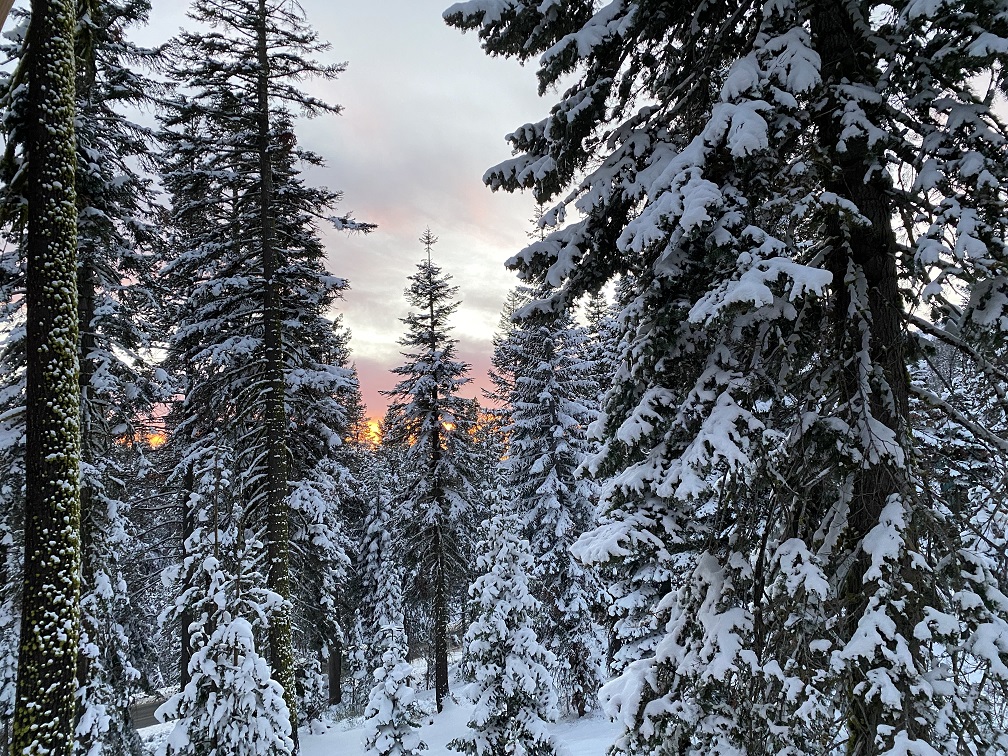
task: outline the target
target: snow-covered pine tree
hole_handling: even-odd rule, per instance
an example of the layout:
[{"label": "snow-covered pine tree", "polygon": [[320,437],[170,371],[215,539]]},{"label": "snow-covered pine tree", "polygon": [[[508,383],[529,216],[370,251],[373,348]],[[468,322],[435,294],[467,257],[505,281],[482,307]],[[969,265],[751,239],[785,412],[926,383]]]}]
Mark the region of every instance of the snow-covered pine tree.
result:
[{"label": "snow-covered pine tree", "polygon": [[[311,115],[339,110],[301,92],[295,84],[307,77],[334,78],[342,67],[320,63],[313,57],[328,50],[308,25],[298,3],[269,4],[255,0],[195,1],[189,13],[205,29],[181,34],[171,45],[172,77],[188,95],[176,100],[165,119],[165,181],[173,195],[173,218],[181,252],[168,271],[184,293],[172,349],[173,364],[188,383],[186,402],[176,417],[180,443],[197,446],[216,443],[213,429],[231,426],[244,428],[236,460],[247,476],[245,488],[265,530],[270,555],[269,586],[280,595],[291,599],[291,539],[290,487],[310,479],[320,460],[339,444],[346,426],[340,398],[355,390],[352,373],[345,364],[345,342],[325,314],[347,283],[327,273],[317,227],[318,219],[333,220],[339,228],[368,229],[345,218],[330,218],[339,194],[306,186],[298,175],[301,164],[320,164],[321,158],[297,147],[288,105]],[[292,715],[296,714],[293,637],[290,619],[281,610],[269,626],[270,659]],[[184,453],[177,478],[184,479],[192,453]],[[310,421],[288,433],[302,418]],[[288,459],[297,460],[297,467],[288,469]]]},{"label": "snow-covered pine tree", "polygon": [[493,493],[492,517],[485,521],[476,564],[477,578],[470,589],[472,623],[467,630],[464,641],[463,674],[472,681],[468,696],[476,703],[467,735],[451,741],[448,747],[471,756],[492,756],[505,753],[522,753],[531,756],[554,756],[566,751],[548,731],[546,724],[558,718],[557,697],[550,670],[557,660],[537,639],[534,627],[540,608],[529,587],[529,574],[534,565],[528,543],[520,537],[521,519],[507,511],[510,505],[502,488]]},{"label": "snow-covered pine tree", "polygon": [[388,395],[392,398],[385,430],[385,442],[401,451],[402,458],[398,474],[403,493],[402,510],[405,552],[412,561],[406,566],[411,593],[427,602],[430,614],[437,708],[441,712],[444,698],[448,693],[448,628],[450,608],[467,578],[463,527],[472,505],[470,473],[471,441],[468,431],[472,406],[456,393],[467,381],[468,364],[455,359],[456,342],[450,335],[448,320],[458,307],[457,288],[450,285],[451,278],[431,261],[431,249],[437,240],[428,227],[420,239],[427,255],[418,265],[405,294],[411,310],[403,320],[408,332],[400,339],[406,364],[392,369],[402,379]]},{"label": "snow-covered pine tree", "polygon": [[365,540],[366,552],[362,553],[362,567],[369,572],[364,578],[367,592],[363,597],[369,604],[368,631],[367,643],[373,657],[377,657],[377,663],[372,662],[370,679],[372,683],[364,716],[364,752],[370,756],[411,756],[428,748],[419,738],[413,684],[414,670],[406,660],[407,643],[404,628],[402,582],[403,572],[392,546],[389,530],[391,525],[388,499],[380,487],[375,496],[373,509],[369,511],[367,536]]},{"label": "snow-covered pine tree", "polygon": [[[394,641],[384,644],[381,666],[374,671],[374,682],[365,712],[363,746],[366,756],[412,756],[427,749],[417,730],[419,725],[413,712],[415,705],[415,693],[412,684],[413,668],[404,658],[403,641]],[[386,633],[401,632],[401,628],[387,628]]]},{"label": "snow-covered pine tree", "polygon": [[256,652],[256,634],[262,635],[275,615],[286,603],[283,598],[263,586],[266,581],[259,568],[268,561],[265,547],[245,525],[244,493],[229,472],[234,466],[233,451],[220,444],[209,457],[194,460],[195,477],[190,502],[197,524],[187,541],[183,563],[166,571],[165,580],[178,584],[182,590],[175,602],[162,615],[163,624],[189,615],[192,650],[189,666],[190,678],[183,688],[158,709],[158,717],[178,720],[166,743],[169,753],[181,756],[202,756],[219,753],[253,756],[282,756],[294,752],[290,717],[282,687],[272,676],[266,660]]},{"label": "snow-covered pine tree", "polygon": [[592,292],[584,303],[585,336],[581,355],[594,383],[590,408],[599,411],[604,400],[605,393],[617,368],[617,356],[619,352],[619,334],[614,307],[602,292]]},{"label": "snow-covered pine tree", "polygon": [[590,408],[597,388],[589,367],[582,357],[585,333],[567,313],[522,312],[511,336],[513,384],[510,395],[510,424],[506,429],[509,445],[504,471],[516,510],[522,514],[524,535],[529,541],[533,558],[530,579],[532,593],[542,605],[543,615],[535,626],[541,642],[555,655],[557,663],[552,672],[568,709],[582,716],[591,707],[602,680],[604,645],[601,630],[593,619],[592,608],[599,591],[594,577],[569,552],[575,541],[594,524],[595,486],[577,474],[588,453],[585,431],[597,414]]},{"label": "snow-covered pine tree", "polygon": [[401,613],[401,588],[394,576],[401,576],[401,567],[397,565],[394,549],[397,524],[393,522],[393,502],[388,479],[390,472],[387,466],[383,465],[370,488],[369,506],[364,518],[364,532],[359,552],[358,569],[360,580],[360,612],[365,650],[365,679],[370,681],[373,671],[381,665],[384,652],[384,629],[392,619],[382,616],[390,611]]},{"label": "snow-covered pine tree", "polygon": [[502,307],[497,329],[492,338],[493,353],[491,357],[492,366],[488,372],[491,388],[484,391],[484,396],[491,404],[489,411],[493,424],[491,431],[495,436],[500,451],[498,460],[506,455],[507,439],[503,429],[510,424],[510,411],[509,406],[515,378],[514,374],[519,358],[514,341],[517,326],[514,320],[515,313],[524,305],[530,301],[531,293],[528,287],[519,286],[510,290]]},{"label": "snow-covered pine tree", "polygon": [[[20,152],[23,183],[7,191],[24,198],[22,221],[26,230],[24,278],[17,296],[26,302],[25,475],[24,533],[25,555],[16,695],[13,716],[13,752],[41,752],[69,756],[73,748],[75,674],[80,625],[80,413],[76,274],[77,238],[74,181],[75,167],[74,28],[76,4],[65,0],[32,0],[32,16],[24,43],[33,52],[15,74],[27,92],[17,119],[22,116],[13,152]],[[9,219],[12,208],[8,200],[5,209]]]},{"label": "snow-covered pine tree", "polygon": [[[301,655],[298,662],[299,686],[310,709],[298,712],[303,722],[318,718],[330,699],[323,696],[319,666],[322,656],[333,657],[340,664],[353,606],[348,603],[358,520],[356,510],[362,484],[357,480],[358,452],[350,433],[361,405],[357,373],[350,364],[349,331],[343,326],[341,316],[330,319],[329,312],[346,283],[324,273],[325,251],[316,235],[303,233],[308,223],[303,207],[311,207],[309,198],[289,189],[278,196],[278,201],[288,201],[293,197],[304,203],[300,212],[292,205],[289,213],[278,213],[277,219],[298,219],[289,229],[280,228],[280,238],[303,238],[307,254],[285,255],[284,275],[298,287],[283,293],[284,341],[299,352],[287,375],[287,407],[294,429],[289,442],[291,457],[291,534],[295,645]],[[332,291],[311,284],[320,275],[342,286]],[[277,181],[277,187],[287,187],[286,181]]]},{"label": "snow-covered pine tree", "polygon": [[[341,420],[330,413],[351,375],[332,361],[337,339],[323,313],[346,283],[326,273],[315,222],[329,215],[340,196],[325,189],[307,189],[298,176],[299,164],[319,164],[320,158],[297,148],[287,107],[312,115],[340,110],[302,92],[297,84],[307,78],[333,79],[343,67],[319,62],[316,57],[329,49],[310,28],[297,2],[273,4],[260,0],[193,1],[189,15],[204,27],[198,32],[184,32],[171,44],[172,78],[187,91],[166,121],[171,158],[167,180],[176,193],[175,219],[180,232],[192,236],[171,272],[188,280],[191,304],[178,333],[179,346],[194,360],[242,363],[243,371],[214,375],[227,405],[239,408],[249,432],[243,455],[251,477],[247,488],[262,515],[271,562],[266,576],[272,589],[289,600],[291,594],[289,489],[298,472],[287,468],[293,445],[305,437],[288,432],[293,417],[310,416],[315,422],[303,429],[308,438],[324,436],[323,446],[339,443]],[[281,611],[269,626],[270,659],[292,715],[296,714],[292,620]],[[210,319],[225,327],[202,345]],[[363,228],[342,217],[336,219],[340,228]],[[315,460],[294,455],[306,469],[314,469]],[[218,207],[201,209],[208,197]]]},{"label": "snow-covered pine tree", "polygon": [[301,655],[298,665],[299,716],[302,725],[317,721],[330,701],[325,693],[321,665],[322,655],[334,654],[339,660],[345,641],[346,610],[344,598],[352,569],[351,555],[354,550],[343,512],[343,503],[354,494],[357,482],[349,479],[349,472],[336,458],[321,459],[312,472],[294,487],[290,499],[294,529],[292,536],[292,562],[295,579],[294,597],[295,641]]},{"label": "snow-covered pine tree", "polygon": [[150,67],[153,53],[136,47],[128,39],[130,27],[145,24],[151,7],[147,0],[119,0],[99,3],[89,0],[78,4],[77,41],[77,110],[78,292],[79,296],[82,435],[82,542],[83,546],[82,627],[75,749],[85,756],[138,754],[143,750],[127,710],[140,676],[135,664],[134,639],[128,637],[124,624],[132,611],[124,567],[135,550],[127,533],[128,497],[125,480],[141,468],[147,428],[142,425],[161,396],[150,363],[159,297],[154,275],[160,251],[151,183],[137,168],[151,163],[149,131],[127,120],[124,110],[150,104],[161,88],[137,70],[144,62]]},{"label": "snow-covered pine tree", "polygon": [[552,232],[510,261],[526,278],[560,287],[549,305],[561,306],[624,275],[621,359],[599,428],[604,443],[595,469],[612,478],[605,491],[606,522],[578,546],[581,558],[606,568],[619,595],[620,675],[607,689],[608,705],[625,726],[618,753],[817,753],[842,747],[848,755],[1004,750],[1005,725],[972,703],[998,694],[1008,676],[1005,587],[970,515],[923,481],[920,450],[910,429],[910,395],[1003,454],[1004,439],[910,376],[907,365],[923,336],[954,345],[1001,397],[1006,383],[994,351],[1004,340],[1005,123],[992,104],[1001,94],[1008,21],[999,2],[781,2],[768,4],[508,1],[473,0],[447,9],[449,23],[478,30],[487,52],[538,60],[541,92],[564,77],[572,82],[548,117],[509,136],[517,156],[486,174],[493,188],[531,188],[543,202],[560,197],[545,219]]}]

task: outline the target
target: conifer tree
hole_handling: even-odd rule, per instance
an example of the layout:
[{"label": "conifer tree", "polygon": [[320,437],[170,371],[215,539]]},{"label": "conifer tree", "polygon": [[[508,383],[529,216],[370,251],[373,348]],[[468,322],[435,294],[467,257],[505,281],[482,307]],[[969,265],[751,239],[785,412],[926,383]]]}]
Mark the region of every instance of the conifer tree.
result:
[{"label": "conifer tree", "polygon": [[132,549],[127,531],[126,472],[140,469],[146,429],[142,424],[161,395],[149,362],[160,298],[154,276],[160,250],[150,183],[133,164],[150,165],[150,133],[126,119],[123,109],[149,104],[160,88],[136,70],[139,63],[150,66],[152,54],[128,42],[129,26],[146,23],[150,3],[140,0],[121,2],[79,2],[77,29],[77,118],[78,280],[80,335],[82,450],[83,627],[80,660],[76,749],[80,754],[139,754],[142,748],[127,709],[139,680],[133,638],[128,637],[125,624],[132,610],[123,568]]},{"label": "conifer tree", "polygon": [[294,752],[290,717],[282,688],[273,677],[267,661],[255,651],[255,634],[263,631],[285,604],[283,598],[263,587],[264,578],[258,571],[266,556],[264,546],[246,526],[240,482],[230,475],[232,450],[220,444],[212,457],[199,460],[191,505],[197,512],[197,525],[187,541],[184,561],[166,575],[184,588],[162,617],[165,623],[186,612],[193,618],[192,637],[191,677],[183,688],[158,709],[158,717],[178,720],[167,742],[171,754],[198,756],[214,753],[280,756]]},{"label": "conifer tree", "polygon": [[419,738],[415,709],[415,694],[412,684],[414,674],[412,666],[406,661],[402,587],[402,569],[393,551],[385,528],[388,524],[387,500],[379,490],[373,512],[369,515],[368,550],[362,557],[371,570],[370,578],[378,580],[369,586],[367,597],[372,611],[369,624],[369,645],[378,658],[371,675],[372,684],[365,713],[364,736],[364,753],[375,756],[412,756],[428,747]]},{"label": "conifer tree", "polygon": [[[563,306],[618,275],[624,279],[619,366],[598,427],[602,445],[595,468],[610,480],[604,493],[605,523],[578,545],[580,557],[605,569],[619,598],[619,671],[603,697],[626,727],[615,748],[622,753],[821,753],[840,747],[851,756],[1003,748],[1004,725],[970,702],[1001,695],[1008,616],[1003,583],[979,534],[988,530],[924,480],[920,443],[910,429],[910,397],[1002,452],[1005,440],[912,377],[908,368],[923,339],[938,339],[959,349],[1002,397],[1005,375],[995,365],[1004,323],[1005,122],[991,104],[1000,92],[1008,26],[997,2],[777,3],[753,7],[729,3],[474,2],[450,7],[448,22],[479,31],[487,52],[539,60],[540,91],[568,76],[573,82],[548,117],[509,136],[517,155],[486,174],[493,188],[531,188],[542,202],[559,198],[544,218],[551,232],[510,261],[528,279],[560,287],[548,306]],[[969,680],[952,670],[977,669]]]},{"label": "conifer tree", "polygon": [[374,672],[374,685],[371,690],[365,714],[364,729],[364,753],[370,756],[412,756],[427,749],[417,732],[418,725],[413,712],[415,701],[415,693],[411,683],[413,676],[413,668],[404,658],[402,646],[397,643],[388,643],[382,655],[382,664]]},{"label": "conifer tree", "polygon": [[467,631],[464,642],[463,674],[471,680],[470,695],[476,704],[467,735],[452,741],[448,747],[471,756],[491,756],[504,753],[524,753],[530,756],[553,756],[564,751],[545,727],[558,718],[557,699],[550,670],[557,660],[538,640],[534,628],[535,618],[540,609],[529,588],[529,574],[534,564],[528,546],[517,534],[520,524],[518,518],[506,512],[506,493],[499,489],[494,493],[493,516],[483,524],[484,536],[479,548],[476,569],[480,575],[470,587],[472,623]]},{"label": "conifer tree", "polygon": [[528,303],[531,297],[531,293],[528,288],[519,286],[511,290],[503,304],[497,330],[492,337],[493,353],[491,359],[492,366],[488,373],[492,388],[484,391],[485,398],[491,402],[490,412],[494,425],[493,431],[498,435],[497,442],[500,448],[498,459],[505,456],[507,444],[506,436],[504,430],[510,423],[510,412],[509,405],[514,386],[515,374],[521,357],[514,340],[518,330],[514,317],[519,308]]},{"label": "conifer tree", "polygon": [[[182,35],[171,45],[172,75],[192,96],[178,99],[165,119],[166,182],[173,194],[173,217],[183,249],[168,272],[188,293],[181,303],[180,325],[173,338],[173,361],[189,384],[186,405],[179,411],[176,432],[194,447],[218,443],[211,429],[236,424],[246,429],[236,459],[249,476],[243,485],[261,519],[271,560],[266,574],[270,588],[289,602],[292,598],[290,541],[293,536],[289,496],[293,484],[303,485],[346,431],[341,401],[355,390],[353,373],[345,365],[345,343],[325,314],[347,283],[327,273],[317,228],[318,219],[333,220],[338,228],[369,229],[346,218],[329,218],[340,195],[324,189],[307,188],[298,174],[302,164],[320,164],[320,157],[297,147],[288,106],[312,115],[340,110],[305,94],[295,85],[307,77],[331,79],[343,69],[314,59],[328,48],[309,27],[298,3],[269,4],[255,0],[228,0],[224,3],[195,0],[189,15],[208,29]],[[287,699],[288,709],[296,718],[294,636],[290,616],[281,606],[269,626],[270,661]],[[178,478],[183,479],[193,454],[184,452]],[[290,433],[292,423],[303,418],[307,424]]]},{"label": "conifer tree", "polygon": [[516,508],[523,516],[523,531],[530,542],[534,562],[530,574],[531,590],[543,607],[543,619],[536,625],[541,642],[556,656],[555,680],[569,708],[580,716],[590,707],[602,680],[603,646],[600,629],[592,617],[592,606],[598,593],[595,578],[571,557],[570,547],[594,522],[594,485],[577,474],[588,453],[585,431],[596,415],[590,407],[597,386],[582,356],[584,332],[568,315],[535,312],[521,314],[511,340],[516,356],[510,402],[511,423],[506,430],[509,441],[505,472]]},{"label": "conifer tree", "polygon": [[[387,481],[380,478],[374,481],[369,508],[365,516],[363,539],[361,545],[358,569],[361,583],[361,621],[366,651],[365,666],[367,677],[382,663],[384,628],[391,620],[387,617],[383,620],[383,613],[393,612],[392,619],[396,619],[401,611],[401,587],[393,577],[402,572],[394,556],[394,534],[397,526],[393,521],[392,500]],[[383,479],[390,473],[385,467]]]},{"label": "conifer tree", "polygon": [[588,369],[593,386],[589,394],[590,408],[597,412],[601,409],[605,394],[617,367],[617,357],[619,350],[619,335],[614,308],[601,291],[589,294],[584,306],[585,334],[582,351],[582,360]]},{"label": "conifer tree", "polygon": [[323,654],[341,656],[345,640],[343,596],[346,592],[352,569],[351,555],[354,550],[343,512],[343,504],[353,493],[356,483],[348,478],[349,472],[334,456],[319,462],[308,478],[298,483],[291,494],[290,500],[294,530],[292,534],[292,561],[295,576],[294,607],[296,646],[305,654],[298,666],[299,716],[303,725],[319,720],[329,701],[324,694],[320,664]]},{"label": "conifer tree", "polygon": [[[138,423],[148,416],[157,394],[145,356],[151,345],[151,318],[157,315],[157,293],[152,279],[158,248],[150,183],[135,168],[149,158],[149,133],[128,120],[122,111],[149,102],[159,89],[134,68],[153,57],[128,41],[129,27],[144,23],[150,5],[142,0],[124,2],[78,3],[76,31],[76,188],[78,250],[77,271],[81,423],[82,631],[78,673],[76,747],[79,753],[139,753],[140,744],[125,708],[140,675],[133,664],[133,642],[123,625],[131,611],[123,570],[129,548],[123,482],[137,466],[145,429]],[[10,135],[4,166],[9,178],[4,198],[14,243],[4,254],[9,276],[0,286],[8,291],[4,321],[19,321],[25,301],[16,292],[23,282],[18,273],[25,252],[22,238],[18,238],[19,144],[25,95],[16,72],[5,94]],[[7,367],[3,405],[14,409],[23,399],[24,330],[15,328],[7,332],[3,360]],[[22,417],[14,411],[10,435],[4,433],[4,456],[12,461],[21,454]],[[12,496],[11,539],[20,542],[20,495]],[[15,461],[9,472],[19,475],[19,465]],[[11,495],[21,486],[14,479]],[[21,571],[15,559],[11,571]]]},{"label": "conifer tree", "polygon": [[471,509],[472,487],[469,477],[471,441],[467,430],[471,422],[467,402],[456,394],[467,381],[468,365],[455,359],[456,341],[451,337],[447,321],[460,304],[454,299],[459,289],[450,285],[450,277],[431,261],[431,250],[437,239],[428,228],[420,239],[427,253],[411,280],[405,295],[412,309],[403,321],[408,331],[400,340],[407,363],[392,370],[402,378],[393,390],[384,437],[390,447],[398,447],[402,456],[399,477],[405,497],[402,503],[405,550],[414,561],[408,567],[411,592],[424,597],[430,609],[436,699],[439,712],[448,693],[448,626],[451,603],[466,575],[462,526]]}]

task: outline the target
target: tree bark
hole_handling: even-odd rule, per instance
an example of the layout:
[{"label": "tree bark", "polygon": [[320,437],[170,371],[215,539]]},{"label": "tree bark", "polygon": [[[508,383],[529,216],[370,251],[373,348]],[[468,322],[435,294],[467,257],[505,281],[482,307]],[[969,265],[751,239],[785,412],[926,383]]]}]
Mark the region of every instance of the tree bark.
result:
[{"label": "tree bark", "polygon": [[[179,691],[183,690],[191,680],[191,674],[189,668],[193,650],[191,637],[189,629],[194,619],[192,610],[188,603],[179,616],[180,654],[180,665],[179,670],[180,680]],[[195,487],[195,475],[191,465],[186,471],[181,503],[182,509],[182,535],[181,552],[183,561],[186,555],[186,543],[195,531],[195,512],[189,503],[190,496]],[[192,575],[187,572],[184,591],[192,587]]]},{"label": "tree bark", "polygon": [[448,653],[447,630],[448,621],[447,590],[445,568],[445,555],[442,532],[440,526],[434,528],[435,545],[435,575],[433,616],[435,675],[435,694],[437,711],[442,713],[444,700],[449,693],[448,672]]},{"label": "tree bark", "polygon": [[[849,403],[867,399],[867,413],[893,431],[897,440],[903,444],[907,428],[909,385],[902,327],[903,306],[898,288],[897,242],[893,229],[888,177],[883,168],[867,176],[875,159],[864,138],[845,139],[845,150],[837,149],[844,127],[840,120],[844,107],[834,91],[841,82],[869,84],[877,79],[876,63],[865,37],[849,10],[853,4],[821,0],[812,21],[814,45],[822,60],[822,75],[828,96],[816,121],[821,145],[834,172],[826,181],[825,189],[853,202],[869,224],[856,226],[834,215],[826,230],[831,248],[829,263],[837,296],[833,312],[837,359],[843,361],[842,400]],[[885,456],[879,462],[864,465],[856,471],[845,539],[856,558],[840,588],[841,636],[844,642],[853,636],[875,589],[862,581],[870,561],[861,547],[864,538],[877,524],[890,495],[906,493],[905,471]],[[865,682],[866,670],[860,665],[852,670],[844,704],[848,709],[848,756],[873,756],[878,750],[875,742],[879,726],[888,724],[878,696],[870,702],[854,691]],[[863,398],[857,356],[862,337],[857,322],[850,314],[851,296],[845,280],[850,268],[863,276],[867,288],[871,363],[880,368],[891,395],[877,390]]]},{"label": "tree bark", "polygon": [[333,642],[328,648],[327,670],[328,682],[328,702],[330,706],[336,705],[342,703],[342,650],[341,645],[337,642]]},{"label": "tree bark", "polygon": [[5,22],[14,3],[14,0],[0,0],[0,29]]},{"label": "tree bark", "polygon": [[264,321],[265,402],[267,457],[266,483],[267,529],[269,565],[268,576],[269,587],[284,599],[285,603],[271,619],[269,636],[274,677],[283,688],[290,715],[292,738],[298,751],[297,702],[290,608],[288,479],[287,458],[284,362],[281,336],[280,293],[274,235],[269,90],[268,10],[265,0],[259,0],[257,105],[260,173],[259,213],[264,287],[263,317]]},{"label": "tree bark", "polygon": [[77,654],[80,630],[80,423],[76,246],[74,105],[74,53],[75,3],[64,0],[33,0],[26,58],[29,85],[26,132],[28,223],[27,248],[27,403],[25,555],[21,635],[13,732],[12,753],[71,755],[73,748]]}]

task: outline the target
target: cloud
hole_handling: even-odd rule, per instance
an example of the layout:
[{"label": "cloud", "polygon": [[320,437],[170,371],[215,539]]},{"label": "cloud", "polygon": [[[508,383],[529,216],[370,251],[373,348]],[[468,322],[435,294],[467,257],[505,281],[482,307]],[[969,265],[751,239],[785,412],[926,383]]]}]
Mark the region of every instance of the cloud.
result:
[{"label": "cloud", "polygon": [[[398,339],[407,307],[402,292],[424,251],[417,238],[428,225],[440,240],[434,249],[436,262],[454,278],[462,304],[454,322],[462,357],[471,363],[478,388],[485,387],[493,336],[501,305],[517,279],[502,263],[526,244],[532,198],[490,192],[481,181],[486,169],[510,156],[503,135],[543,111],[532,72],[509,61],[487,58],[474,36],[465,37],[441,22],[442,2],[397,0],[350,5],[346,12],[324,14],[322,0],[309,0],[303,5],[322,35],[333,41],[335,58],[348,61],[348,69],[338,81],[328,83],[316,93],[346,106],[343,116],[305,122],[299,130],[301,142],[323,154],[330,164],[311,178],[344,192],[344,209],[353,209],[355,216],[378,224],[378,230],[365,238],[327,234],[332,269],[352,282],[341,310],[354,335],[351,343],[360,368],[375,385],[390,388],[392,383],[379,374],[398,363]],[[384,413],[385,400],[373,394],[367,401],[374,414]]]},{"label": "cloud", "polygon": [[[381,2],[340,4],[337,11],[330,0],[301,0],[309,21],[333,47],[324,60],[349,64],[337,81],[302,83],[311,94],[345,106],[344,114],[299,121],[297,129],[301,144],[325,157],[327,167],[307,171],[308,181],[344,192],[343,211],[352,210],[358,219],[378,223],[379,229],[365,238],[323,229],[332,271],[349,279],[352,287],[338,307],[353,335],[351,345],[372,414],[382,415],[386,400],[369,387],[392,388],[386,372],[399,361],[397,344],[407,307],[402,292],[423,251],[417,239],[427,225],[440,239],[434,250],[437,261],[459,287],[462,304],[454,323],[462,357],[473,364],[474,377],[482,388],[500,307],[515,279],[502,263],[526,244],[532,198],[491,193],[480,180],[487,168],[510,157],[504,135],[527,121],[543,117],[548,108],[537,98],[534,72],[509,60],[488,58],[480,49],[477,38],[446,27],[440,17],[449,0],[385,0]],[[155,0],[151,25],[138,36],[142,44],[161,43],[187,21],[182,3]]]}]

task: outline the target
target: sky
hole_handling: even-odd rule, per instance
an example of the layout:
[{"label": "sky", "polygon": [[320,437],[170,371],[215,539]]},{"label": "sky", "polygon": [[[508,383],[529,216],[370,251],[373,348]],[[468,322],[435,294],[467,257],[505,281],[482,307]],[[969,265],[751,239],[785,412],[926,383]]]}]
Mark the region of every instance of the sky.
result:
[{"label": "sky", "polygon": [[[342,211],[379,226],[373,234],[352,236],[324,229],[331,271],[350,280],[350,287],[339,309],[352,334],[351,347],[370,417],[381,418],[388,400],[379,393],[396,384],[390,368],[403,363],[397,343],[408,308],[402,293],[424,251],[418,239],[428,225],[438,238],[433,260],[454,277],[462,303],[453,320],[459,358],[471,364],[473,382],[463,394],[476,397],[486,384],[493,336],[503,301],[516,280],[503,262],[526,244],[534,203],[530,196],[493,193],[481,183],[484,171],[511,156],[503,136],[525,123],[542,118],[549,106],[538,98],[534,68],[484,54],[474,33],[464,34],[446,26],[440,17],[450,0],[371,0],[367,2],[300,0],[310,23],[332,46],[327,62],[347,62],[347,70],[334,82],[305,82],[306,91],[343,106],[343,114],[302,121],[297,129],[300,143],[324,156],[328,166],[308,173],[311,182],[344,192]],[[135,37],[142,45],[165,41],[188,22],[182,0],[154,0],[150,26]]]}]

